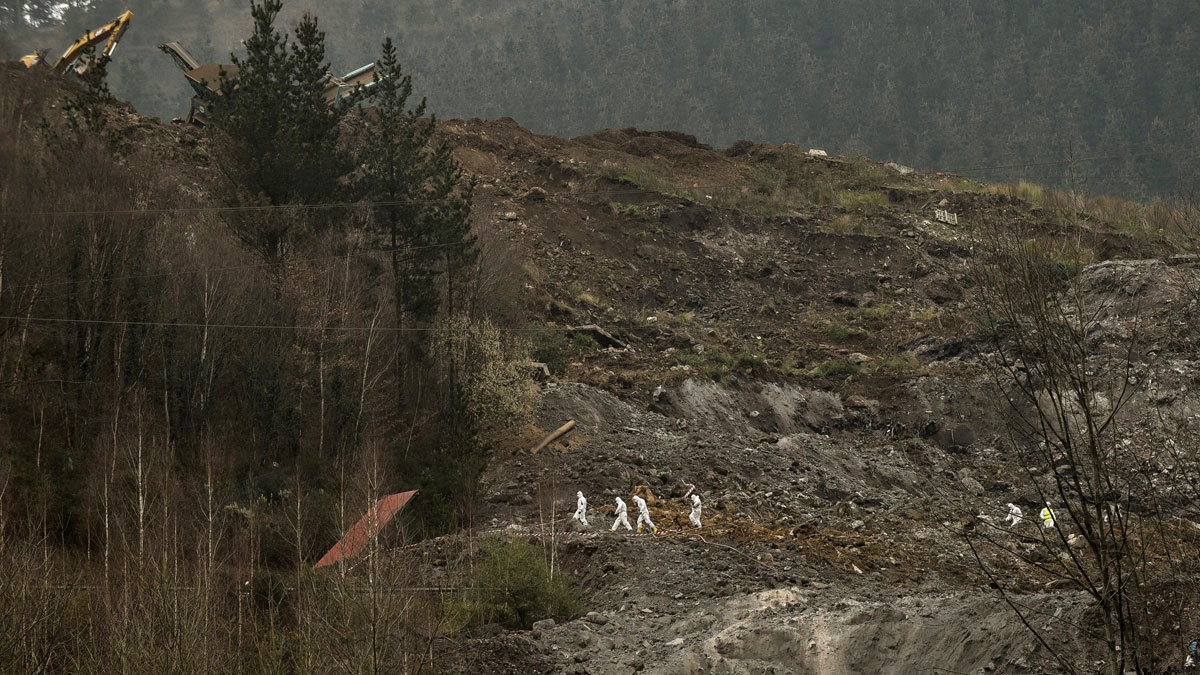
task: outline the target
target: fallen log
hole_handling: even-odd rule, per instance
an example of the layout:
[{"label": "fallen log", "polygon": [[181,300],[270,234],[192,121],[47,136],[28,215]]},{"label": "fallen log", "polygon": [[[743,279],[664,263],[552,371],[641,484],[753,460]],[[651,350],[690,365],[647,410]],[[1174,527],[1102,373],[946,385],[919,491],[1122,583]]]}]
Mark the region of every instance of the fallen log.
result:
[{"label": "fallen log", "polygon": [[616,338],[608,332],[594,324],[590,324],[580,326],[568,327],[566,331],[567,335],[586,334],[592,337],[603,348],[613,348],[619,350],[627,349],[628,345],[624,342]]},{"label": "fallen log", "polygon": [[531,451],[531,453],[536,453],[557,440],[564,436],[572,430],[573,430],[576,424],[574,420],[570,420],[548,435],[536,446]]}]

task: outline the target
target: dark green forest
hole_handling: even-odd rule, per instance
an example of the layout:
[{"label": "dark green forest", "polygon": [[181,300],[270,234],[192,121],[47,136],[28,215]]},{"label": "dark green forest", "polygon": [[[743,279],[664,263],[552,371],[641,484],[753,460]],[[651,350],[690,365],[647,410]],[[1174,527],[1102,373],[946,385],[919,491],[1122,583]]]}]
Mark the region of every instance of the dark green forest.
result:
[{"label": "dark green forest", "polygon": [[[682,130],[720,147],[742,139],[801,145],[997,181],[1026,181],[1132,198],[1192,193],[1198,181],[1189,164],[1200,142],[1196,64],[1200,64],[1199,4],[1187,1],[1016,0],[1009,2],[902,0],[855,2],[772,0],[738,3],[707,0],[552,2],[330,0],[317,6],[336,73],[370,62],[378,34],[394,36],[404,68],[423,84],[432,108],[447,117],[509,117],[538,132],[570,136],[613,127]],[[136,18],[111,67],[112,89],[144,112],[166,119],[186,113],[189,90],[168,57],[154,49],[159,42],[180,40],[203,61],[226,61],[245,32],[245,3],[168,0],[98,0],[67,11],[59,22],[43,10],[36,29],[12,9],[0,10],[11,57],[36,46],[59,48],[68,38],[129,8]],[[296,21],[304,5],[285,9],[287,21]]]}]

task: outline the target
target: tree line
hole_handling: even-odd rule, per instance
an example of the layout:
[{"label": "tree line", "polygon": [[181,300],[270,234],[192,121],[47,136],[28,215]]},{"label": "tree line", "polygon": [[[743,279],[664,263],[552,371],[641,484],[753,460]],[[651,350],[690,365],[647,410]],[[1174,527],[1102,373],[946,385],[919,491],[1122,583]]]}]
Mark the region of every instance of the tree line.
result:
[{"label": "tree line", "polygon": [[[451,3],[423,0],[404,4],[336,1],[324,5],[332,59],[344,72],[375,58],[361,37],[382,29],[402,37],[411,71],[426,83],[439,110],[458,117],[512,117],[537,132],[572,135],[625,126],[686,131],[711,144],[727,145],[741,139],[796,144],[941,171],[962,171],[973,178],[1014,182],[1018,179],[1128,198],[1174,195],[1197,187],[1188,163],[1200,138],[1193,116],[1199,89],[1192,65],[1200,59],[1195,3],[1129,2],[942,3],[925,0],[856,3],[768,1],[734,5],[710,0],[616,3],[492,3],[473,0]],[[189,89],[153,45],[171,39],[183,40],[203,61],[219,61],[242,35],[229,27],[239,8],[190,4],[168,7],[146,0],[100,0],[67,15],[59,41],[129,7],[138,18],[113,66],[113,90],[148,113],[167,118],[185,112]],[[16,44],[38,43],[31,29],[11,31]]]}]

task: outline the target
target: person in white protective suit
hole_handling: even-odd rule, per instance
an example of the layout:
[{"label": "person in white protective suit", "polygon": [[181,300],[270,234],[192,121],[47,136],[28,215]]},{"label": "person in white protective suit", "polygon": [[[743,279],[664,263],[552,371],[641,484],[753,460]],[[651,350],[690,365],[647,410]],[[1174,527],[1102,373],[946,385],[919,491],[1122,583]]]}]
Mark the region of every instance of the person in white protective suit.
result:
[{"label": "person in white protective suit", "polygon": [[584,527],[588,527],[588,523],[586,517],[586,513],[587,501],[580,490],[577,494],[577,508],[572,517],[573,520],[578,520]]},{"label": "person in white protective suit", "polygon": [[1051,529],[1055,527],[1054,518],[1054,514],[1050,506],[1049,502],[1046,502],[1045,507],[1041,510],[1040,515],[1045,529]]},{"label": "person in white protective suit", "polygon": [[1011,502],[1007,504],[1009,510],[1004,522],[1011,528],[1017,525],[1021,522],[1023,514],[1021,508]]},{"label": "person in white protective suit", "polygon": [[698,528],[702,528],[701,519],[701,502],[700,497],[696,494],[692,494],[692,507],[689,516],[689,520],[692,526]]},{"label": "person in white protective suit", "polygon": [[625,502],[618,496],[616,499],[616,518],[610,530],[615,532],[619,524],[623,524],[628,531],[633,529],[628,520],[627,515],[627,507]]},{"label": "person in white protective suit", "polygon": [[636,495],[632,498],[639,509],[639,513],[636,525],[638,534],[642,532],[643,522],[650,527],[653,532],[657,533],[657,528],[652,521],[648,512],[646,501],[641,497]]}]

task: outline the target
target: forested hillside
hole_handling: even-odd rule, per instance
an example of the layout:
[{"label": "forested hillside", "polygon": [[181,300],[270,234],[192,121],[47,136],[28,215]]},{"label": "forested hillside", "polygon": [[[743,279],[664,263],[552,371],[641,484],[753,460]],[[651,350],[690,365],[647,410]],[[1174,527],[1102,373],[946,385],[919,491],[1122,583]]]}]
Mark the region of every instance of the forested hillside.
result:
[{"label": "forested hillside", "polygon": [[[373,59],[372,44],[380,33],[396,36],[404,64],[425,86],[433,108],[448,116],[494,118],[508,115],[535,131],[569,136],[622,126],[684,130],[718,146],[744,139],[822,148],[842,154],[888,158],[923,169],[952,171],[987,180],[1026,179],[1085,191],[1135,197],[1189,193],[1197,183],[1189,164],[1200,142],[1196,64],[1200,62],[1200,40],[1194,31],[1200,4],[1180,1],[935,2],[931,0],[874,0],[863,2],[768,0],[747,3],[704,0],[569,3],[413,0],[401,2],[330,0],[316,8],[328,34],[334,70],[342,73]],[[112,66],[113,90],[145,113],[167,118],[185,113],[189,91],[170,60],[153,47],[167,40],[180,40],[203,61],[226,61],[244,33],[245,3],[142,0],[102,0],[65,14],[65,28],[51,20],[37,31],[12,25],[15,13],[6,13],[10,52],[67,44],[68,37],[132,8],[136,19]],[[289,7],[292,20],[304,8]]]}]

